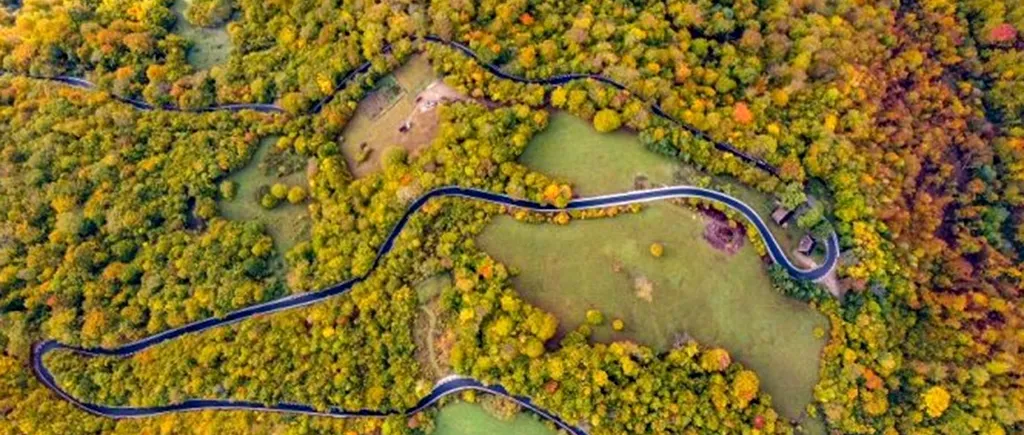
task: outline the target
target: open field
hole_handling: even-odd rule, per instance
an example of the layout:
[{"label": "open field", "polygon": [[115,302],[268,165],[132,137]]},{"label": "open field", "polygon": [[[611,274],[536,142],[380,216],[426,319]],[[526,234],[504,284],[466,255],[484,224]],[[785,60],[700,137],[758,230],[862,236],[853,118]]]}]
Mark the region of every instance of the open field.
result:
[{"label": "open field", "polygon": [[305,204],[294,205],[283,200],[275,209],[267,210],[260,205],[259,191],[261,186],[283,183],[290,186],[308,187],[305,170],[300,170],[284,177],[279,177],[273,174],[267,176],[259,166],[266,158],[276,140],[271,138],[263,140],[249,164],[232,174],[227,178],[239,184],[234,200],[219,200],[218,207],[222,215],[229,219],[238,220],[255,220],[263,222],[273,239],[277,252],[283,255],[299,241],[308,237],[311,222]]},{"label": "open field", "polygon": [[[349,168],[355,177],[361,177],[379,169],[378,157],[383,149],[392,145],[404,146],[414,156],[417,150],[428,145],[433,139],[438,121],[437,109],[421,110],[426,107],[416,101],[419,95],[432,83],[436,82],[437,78],[425,54],[415,54],[390,76],[386,76],[379,81],[385,86],[367,96],[359,105],[355,114],[344,130],[342,148]],[[359,155],[369,149],[369,156],[360,162]],[[409,120],[410,128],[405,132],[398,131]],[[397,91],[397,98],[391,93]]]},{"label": "open field", "polygon": [[535,170],[572,181],[575,193],[585,196],[622,192],[634,189],[635,176],[644,175],[654,184],[671,184],[679,165],[674,160],[643,149],[636,135],[623,129],[613,133],[603,134],[595,132],[589,123],[565,112],[558,111],[551,114],[548,127],[536,136],[518,160]]},{"label": "open field", "polygon": [[193,43],[193,47],[188,54],[188,62],[197,69],[202,70],[224,63],[228,59],[231,49],[231,42],[225,26],[210,29],[194,26],[188,22],[184,14],[192,0],[175,0],[173,8],[176,18],[174,32]]},{"label": "open field", "polygon": [[[772,395],[780,412],[796,419],[810,399],[817,376],[819,356],[825,340],[814,336],[815,327],[827,328],[825,318],[803,303],[774,292],[761,262],[749,244],[732,256],[709,246],[702,238],[702,217],[692,211],[667,204],[656,204],[637,215],[621,215],[616,218],[573,222],[567,226],[522,224],[507,216],[498,217],[478,239],[482,248],[503,262],[522,271],[515,279],[515,286],[525,299],[557,315],[567,330],[583,324],[586,309],[597,308],[609,319],[622,318],[627,328],[618,334],[606,326],[595,328],[595,338],[600,341],[633,340],[663,350],[671,347],[674,341],[688,334],[703,344],[722,347],[761,376],[763,388]],[[649,255],[648,246],[655,241],[663,244],[666,252],[660,259]]]},{"label": "open field", "polygon": [[432,435],[477,435],[481,434],[494,435],[554,435],[556,432],[537,420],[534,416],[524,412],[517,415],[513,421],[502,421],[491,415],[479,405],[465,402],[455,402],[441,408],[436,419],[436,428]]},{"label": "open field", "polygon": [[[637,341],[661,350],[670,348],[676,340],[689,336],[707,345],[722,347],[761,376],[763,388],[772,395],[778,409],[787,417],[798,418],[811,398],[824,338],[815,338],[814,328],[827,328],[825,318],[800,302],[773,291],[763,263],[748,242],[733,255],[711,247],[703,237],[706,216],[694,210],[657,202],[640,213],[608,219],[572,222],[567,226],[522,224],[504,215],[495,219],[478,239],[481,247],[503,262],[522,271],[515,279],[516,288],[527,300],[559,316],[565,331],[581,324],[589,307],[601,310],[609,321],[618,317],[625,321],[625,331],[615,332],[607,325],[595,329],[595,340],[603,341],[623,339]],[[637,175],[646,176],[652,184],[672,183],[680,170],[676,162],[643,149],[634,136],[624,132],[608,135],[596,134],[587,123],[565,114],[555,114],[547,131],[537,137],[520,160],[532,168],[570,180],[581,194],[590,195],[630,190]],[[655,259],[648,251],[653,242],[664,244],[664,256]]]},{"label": "open field", "polygon": [[[558,111],[552,114],[547,129],[536,136],[520,158],[520,162],[536,170],[567,179],[573,183],[574,191],[586,196],[621,192],[633,189],[635,177],[644,175],[652,186],[667,184],[696,184],[697,178],[706,175],[698,170],[675,160],[646,150],[635,134],[624,129],[610,134],[600,134],[593,130],[590,123],[564,112]],[[738,198],[752,206],[765,220],[783,248],[791,252],[805,233],[792,223],[785,229],[774,224],[769,216],[773,209],[772,198],[737,181],[721,177],[713,177],[713,187],[718,188],[725,186]],[[815,254],[814,259],[821,261],[823,256]]]}]

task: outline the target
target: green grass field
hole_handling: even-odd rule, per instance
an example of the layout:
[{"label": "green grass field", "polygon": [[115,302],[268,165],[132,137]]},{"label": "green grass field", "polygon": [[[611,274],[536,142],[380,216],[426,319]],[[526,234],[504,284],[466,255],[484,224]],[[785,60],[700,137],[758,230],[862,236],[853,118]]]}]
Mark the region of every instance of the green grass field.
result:
[{"label": "green grass field", "polygon": [[[635,134],[624,130],[609,134],[597,134],[588,122],[563,112],[554,112],[551,117],[548,128],[536,137],[520,158],[521,162],[548,174],[562,177],[574,182],[574,190],[582,195],[594,195],[621,192],[633,189],[635,176],[642,174],[648,178],[652,185],[684,183],[695,184],[697,178],[706,175],[698,170],[669,158],[644,149]],[[795,248],[804,232],[792,224],[787,228],[778,227],[770,220],[770,214],[774,207],[770,197],[748,186],[724,177],[713,177],[713,187],[726,186],[739,198],[751,205],[764,219],[783,247],[789,251]],[[595,166],[602,170],[589,170]]]},{"label": "green grass field", "polygon": [[224,26],[217,28],[209,29],[193,26],[184,18],[184,14],[192,0],[174,0],[173,10],[177,18],[173,32],[194,43],[188,54],[188,62],[197,69],[203,70],[226,62],[230,54],[231,46],[230,38]]},{"label": "green grass field", "polygon": [[455,402],[441,408],[436,419],[436,428],[432,435],[555,435],[555,431],[549,428],[532,415],[524,412],[517,415],[513,421],[502,421],[491,415],[479,405],[465,402]]},{"label": "green grass field", "polygon": [[637,175],[644,175],[653,183],[671,184],[680,166],[672,159],[644,150],[635,135],[624,130],[608,134],[598,134],[589,123],[564,112],[554,112],[550,118],[548,127],[534,138],[520,158],[520,162],[549,175],[561,177],[573,182],[574,190],[584,196],[621,192],[633,189],[634,180]]},{"label": "green grass field", "polygon": [[[778,409],[791,418],[799,417],[810,400],[824,339],[814,338],[814,327],[827,327],[825,318],[804,304],[778,294],[771,288],[764,264],[748,244],[733,256],[713,248],[703,238],[703,216],[693,210],[658,202],[637,215],[621,215],[617,218],[574,222],[566,226],[523,224],[504,216],[495,219],[478,239],[482,248],[500,260],[521,270],[515,281],[518,291],[529,301],[556,314],[566,328],[573,328],[583,322],[586,309],[599,308],[609,319],[622,318],[627,329],[617,334],[605,325],[594,332],[597,340],[629,339],[664,350],[685,333],[705,344],[727,348],[733,356],[759,373],[763,388],[773,396]],[[585,122],[557,113],[546,131],[536,138],[520,160],[532,168],[568,179],[585,195],[630,190],[635,176],[641,173],[656,183],[671,182],[677,163],[644,150],[631,134],[598,135]],[[666,254],[656,259],[647,252],[652,242],[663,243]],[[644,287],[650,287],[650,302],[642,297]]]},{"label": "green grass field", "polygon": [[285,177],[278,177],[274,175],[265,175],[259,166],[273,145],[276,139],[265,139],[261,144],[249,163],[242,169],[231,174],[228,179],[238,183],[237,193],[232,201],[221,200],[218,205],[222,215],[229,219],[242,221],[255,220],[263,222],[273,239],[277,252],[283,255],[299,241],[308,237],[311,222],[305,204],[292,205],[285,201],[272,210],[265,209],[259,205],[258,191],[261,185],[271,185],[279,182],[292,186],[308,187],[305,171],[301,170]]}]

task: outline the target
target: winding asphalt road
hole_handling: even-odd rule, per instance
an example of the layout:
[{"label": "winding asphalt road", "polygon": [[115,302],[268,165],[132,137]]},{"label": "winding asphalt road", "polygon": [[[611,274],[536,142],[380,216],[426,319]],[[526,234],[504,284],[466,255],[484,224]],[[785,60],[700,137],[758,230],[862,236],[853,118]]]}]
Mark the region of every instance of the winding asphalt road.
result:
[{"label": "winding asphalt road", "polygon": [[[532,79],[507,73],[501,70],[499,66],[484,61],[469,46],[433,35],[427,35],[423,39],[429,42],[446,45],[473,59],[491,73],[500,78],[526,84],[534,84],[548,86],[560,86],[577,80],[592,80],[607,84],[620,90],[631,92],[626,85],[602,75],[586,73],[570,73],[542,79]],[[650,103],[652,113],[687,131],[697,137],[713,144],[716,149],[730,154],[775,176],[779,175],[778,169],[762,159],[749,154],[729,143],[713,139],[707,133],[671,116],[658,104]],[[232,111],[250,110],[267,113],[284,113],[283,107],[272,104],[262,104],[244,103],[217,105],[196,109],[184,109],[171,105],[157,107],[142,100],[110,94],[116,99],[139,109],[146,110],[161,109],[165,110],[189,112]],[[370,69],[371,63],[367,61],[346,75],[328,96],[318,102],[310,109],[310,113],[318,113],[343,88],[354,78]],[[82,78],[67,76],[48,76],[28,75],[33,78],[53,81],[84,89],[96,89],[94,84]],[[392,45],[388,44],[382,51],[382,54],[390,53]]]},{"label": "winding asphalt road", "polygon": [[831,272],[837,264],[839,253],[838,240],[834,232],[826,242],[826,258],[821,266],[813,269],[802,269],[793,264],[757,212],[740,200],[722,192],[691,186],[676,186],[576,199],[562,209],[549,205],[477,189],[452,186],[431,190],[414,201],[397,222],[380,248],[367,274],[319,291],[298,294],[241,309],[218,318],[210,318],[162,332],[116,348],[86,348],[69,345],[50,340],[33,345],[31,360],[32,370],[41,383],[64,399],[86,411],[101,416],[115,418],[130,418],[149,417],[171,412],[217,409],[269,411],[336,417],[378,417],[397,414],[410,415],[421,411],[443,397],[463,390],[476,390],[507,397],[573,434],[584,434],[583,429],[570,425],[551,413],[533,404],[529,398],[512,395],[500,385],[487,385],[468,377],[451,377],[439,381],[430,393],[410,409],[391,412],[372,410],[346,410],[335,408],[319,410],[307,405],[288,403],[267,404],[255,402],[218,399],[192,399],[168,405],[151,407],[116,407],[80,401],[61,388],[44,362],[45,355],[53,351],[64,350],[91,357],[98,356],[126,357],[143,350],[182,336],[233,323],[255,316],[305,306],[348,291],[375,270],[382,260],[392,249],[397,238],[412,216],[430,200],[443,197],[459,197],[546,213],[583,210],[678,198],[700,198],[719,202],[743,214],[756,229],[766,245],[769,256],[795,279],[817,280]]}]

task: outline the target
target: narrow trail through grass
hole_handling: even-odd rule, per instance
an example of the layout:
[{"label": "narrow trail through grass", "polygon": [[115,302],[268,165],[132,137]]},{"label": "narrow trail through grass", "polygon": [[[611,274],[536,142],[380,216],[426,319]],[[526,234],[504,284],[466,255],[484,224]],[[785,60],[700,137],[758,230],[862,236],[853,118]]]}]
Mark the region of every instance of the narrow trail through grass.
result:
[{"label": "narrow trail through grass", "polygon": [[436,380],[448,375],[449,371],[442,368],[438,361],[439,356],[435,342],[437,334],[441,332],[438,328],[438,320],[435,311],[437,304],[437,298],[444,288],[451,285],[451,277],[447,274],[442,274],[424,279],[415,285],[415,289],[420,305],[421,312],[416,321],[416,336],[417,346],[422,346],[417,353],[420,364],[431,370],[431,379]]}]

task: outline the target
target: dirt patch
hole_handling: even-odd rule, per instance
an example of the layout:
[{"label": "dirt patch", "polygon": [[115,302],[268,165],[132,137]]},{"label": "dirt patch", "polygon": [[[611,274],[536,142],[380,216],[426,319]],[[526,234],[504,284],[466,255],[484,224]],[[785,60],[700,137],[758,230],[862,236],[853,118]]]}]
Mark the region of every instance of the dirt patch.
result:
[{"label": "dirt patch", "polygon": [[650,180],[646,175],[642,174],[637,174],[634,178],[634,190],[642,190],[650,188]]},{"label": "dirt patch", "polygon": [[[379,158],[379,151],[388,146],[395,145],[405,148],[411,158],[415,158],[423,148],[429,146],[437,135],[440,120],[439,107],[446,104],[467,99],[456,91],[439,80],[435,80],[416,96],[405,95],[385,104],[386,96],[378,96],[376,91],[359,105],[368,105],[365,114],[369,121],[363,128],[372,129],[373,134],[357,144],[355,157],[350,159],[348,163],[354,175],[358,178],[374,172],[380,167]],[[406,103],[400,102],[407,99]]]},{"label": "dirt patch", "polygon": [[634,277],[634,285],[635,295],[639,298],[649,303],[653,303],[653,295],[654,285],[652,281],[643,275]]},{"label": "dirt patch", "polygon": [[705,229],[703,234],[706,241],[713,247],[731,255],[736,253],[743,245],[745,238],[745,232],[743,227],[729,220],[723,213],[716,210],[708,209],[701,209],[706,222]]},{"label": "dirt patch", "polygon": [[388,110],[402,97],[405,91],[393,76],[390,75],[382,78],[376,89],[367,95],[360,104],[365,106],[367,116],[371,119],[375,119]]},{"label": "dirt patch", "polygon": [[628,279],[632,281],[632,288],[636,297],[649,303],[653,303],[653,298],[654,284],[652,280],[645,276],[640,274],[635,274],[625,268],[625,266],[621,260],[616,258],[611,258],[611,268],[614,273],[624,273]]}]

